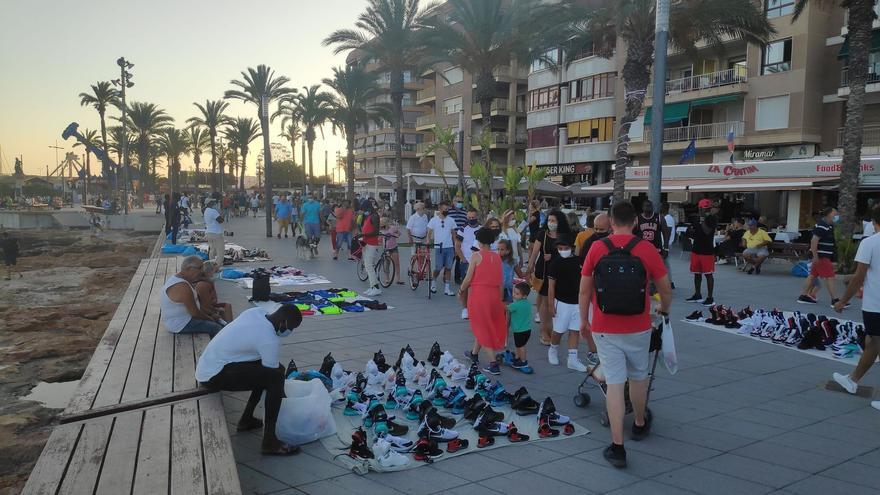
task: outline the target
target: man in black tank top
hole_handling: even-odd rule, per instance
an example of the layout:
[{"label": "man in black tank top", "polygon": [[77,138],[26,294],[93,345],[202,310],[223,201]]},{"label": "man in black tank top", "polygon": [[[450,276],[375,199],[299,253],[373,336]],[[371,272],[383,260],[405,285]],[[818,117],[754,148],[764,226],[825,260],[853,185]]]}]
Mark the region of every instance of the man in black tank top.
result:
[{"label": "man in black tank top", "polygon": [[637,216],[636,228],[634,234],[653,245],[664,258],[668,253],[668,235],[664,218],[654,211],[652,202],[646,199],[642,204],[642,213]]}]

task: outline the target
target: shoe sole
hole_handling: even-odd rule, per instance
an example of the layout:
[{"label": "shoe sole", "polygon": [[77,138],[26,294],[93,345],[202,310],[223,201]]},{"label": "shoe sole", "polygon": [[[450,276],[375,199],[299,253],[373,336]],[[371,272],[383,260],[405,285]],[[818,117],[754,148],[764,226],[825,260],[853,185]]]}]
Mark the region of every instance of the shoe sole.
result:
[{"label": "shoe sole", "polygon": [[817,304],[817,302],[805,301],[799,299],[795,301],[798,303],[805,304]]}]

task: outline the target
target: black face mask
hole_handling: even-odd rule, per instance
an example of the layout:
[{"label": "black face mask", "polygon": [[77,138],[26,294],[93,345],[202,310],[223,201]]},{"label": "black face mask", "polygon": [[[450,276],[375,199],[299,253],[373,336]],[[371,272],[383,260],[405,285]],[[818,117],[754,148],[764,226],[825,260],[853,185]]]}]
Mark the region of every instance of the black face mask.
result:
[{"label": "black face mask", "polygon": [[478,220],[474,219],[468,219],[468,226],[469,224],[472,228],[473,227],[478,225]]}]

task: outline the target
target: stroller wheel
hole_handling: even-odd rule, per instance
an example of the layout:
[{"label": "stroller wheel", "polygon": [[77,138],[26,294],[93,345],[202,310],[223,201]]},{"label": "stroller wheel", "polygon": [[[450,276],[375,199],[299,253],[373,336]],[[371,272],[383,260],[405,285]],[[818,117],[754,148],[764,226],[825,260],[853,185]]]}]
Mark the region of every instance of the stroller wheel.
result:
[{"label": "stroller wheel", "polygon": [[591,398],[589,394],[585,393],[581,393],[573,397],[574,403],[577,407],[584,408],[588,406],[591,402]]},{"label": "stroller wheel", "polygon": [[603,412],[600,418],[600,424],[605,427],[608,427],[610,423],[607,413],[608,412]]}]

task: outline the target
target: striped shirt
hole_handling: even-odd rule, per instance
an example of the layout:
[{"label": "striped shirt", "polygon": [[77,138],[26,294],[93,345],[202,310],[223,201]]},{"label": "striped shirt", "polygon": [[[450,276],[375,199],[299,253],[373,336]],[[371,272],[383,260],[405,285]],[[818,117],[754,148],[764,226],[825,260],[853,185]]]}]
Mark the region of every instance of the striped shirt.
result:
[{"label": "striped shirt", "polygon": [[449,207],[447,212],[447,216],[451,218],[455,221],[457,228],[463,228],[467,223],[467,214],[465,210],[454,207]]},{"label": "striped shirt", "polygon": [[833,226],[828,224],[824,219],[820,219],[813,231],[813,236],[818,238],[819,240],[817,248],[818,257],[822,258],[826,258],[834,261],[836,257],[836,246]]}]

